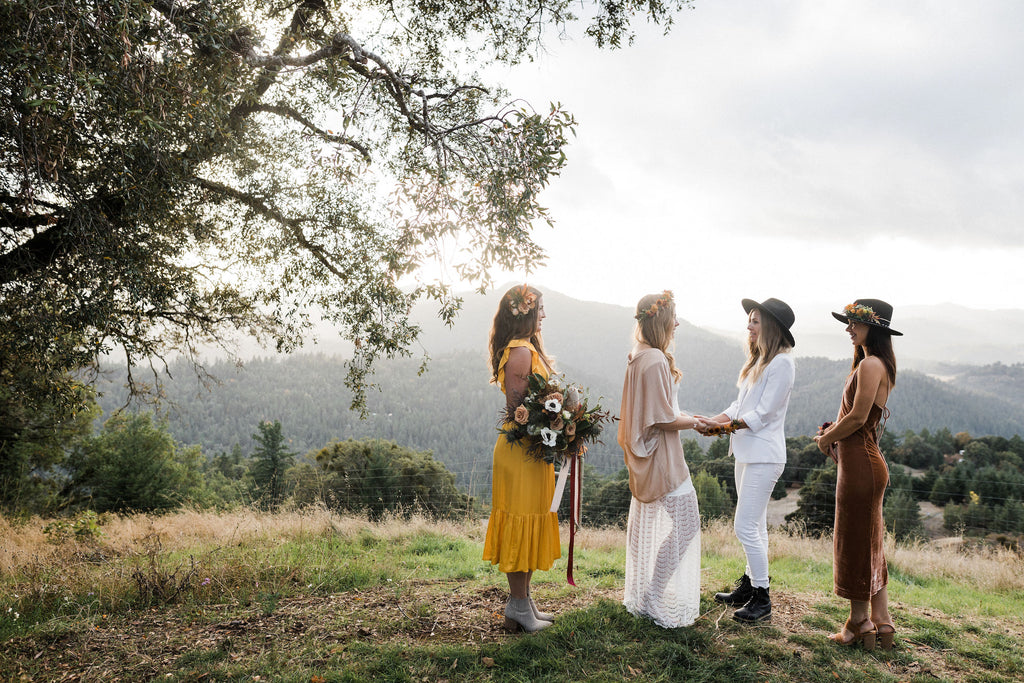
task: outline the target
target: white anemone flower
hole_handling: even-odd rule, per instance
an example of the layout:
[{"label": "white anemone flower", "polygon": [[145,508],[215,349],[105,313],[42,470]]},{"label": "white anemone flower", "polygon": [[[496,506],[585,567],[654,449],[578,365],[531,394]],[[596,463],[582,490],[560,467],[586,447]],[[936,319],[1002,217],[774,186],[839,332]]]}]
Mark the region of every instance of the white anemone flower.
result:
[{"label": "white anemone flower", "polygon": [[548,428],[541,428],[540,434],[543,445],[550,447],[554,447],[556,445],[557,441],[558,432]]},{"label": "white anemone flower", "polygon": [[559,413],[562,408],[562,403],[557,399],[553,398],[548,400],[544,404],[544,408],[549,411],[553,413]]}]

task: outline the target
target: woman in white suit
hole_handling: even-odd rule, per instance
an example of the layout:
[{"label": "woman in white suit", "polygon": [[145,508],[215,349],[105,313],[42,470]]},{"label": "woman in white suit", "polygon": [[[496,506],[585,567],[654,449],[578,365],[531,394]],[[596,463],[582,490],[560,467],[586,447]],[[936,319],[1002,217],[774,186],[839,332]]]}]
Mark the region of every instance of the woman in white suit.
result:
[{"label": "woman in white suit", "polygon": [[745,298],[741,302],[748,315],[747,358],[738,378],[739,396],[722,414],[709,418],[701,418],[696,430],[705,433],[710,427],[732,431],[730,450],[735,459],[735,474],[737,501],[734,523],[735,532],[745,551],[747,563],[745,574],[736,582],[733,592],[716,594],[715,601],[740,607],[732,617],[738,621],[755,623],[771,616],[768,561],[767,506],[772,492],[785,467],[786,455],[784,423],[794,379],[794,363],[790,351],[796,343],[790,330],[794,321],[793,310],[784,302],[772,297],[761,303]]}]

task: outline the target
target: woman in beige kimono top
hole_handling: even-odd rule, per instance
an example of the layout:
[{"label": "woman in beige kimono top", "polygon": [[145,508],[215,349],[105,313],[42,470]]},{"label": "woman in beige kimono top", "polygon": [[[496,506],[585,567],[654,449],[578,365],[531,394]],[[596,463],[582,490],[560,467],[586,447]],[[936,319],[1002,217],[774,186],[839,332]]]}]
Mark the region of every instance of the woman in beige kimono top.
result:
[{"label": "woman in beige kimono top", "polygon": [[627,528],[627,550],[623,604],[631,614],[650,618],[661,627],[670,628],[690,625],[699,615],[700,587],[700,521],[696,495],[685,460],[679,432],[694,427],[696,419],[679,411],[676,385],[681,377],[669,348],[673,341],[676,326],[675,307],[671,292],[666,291],[659,295],[647,295],[637,305],[635,344],[629,356],[623,388],[618,441],[624,452],[632,496]]}]

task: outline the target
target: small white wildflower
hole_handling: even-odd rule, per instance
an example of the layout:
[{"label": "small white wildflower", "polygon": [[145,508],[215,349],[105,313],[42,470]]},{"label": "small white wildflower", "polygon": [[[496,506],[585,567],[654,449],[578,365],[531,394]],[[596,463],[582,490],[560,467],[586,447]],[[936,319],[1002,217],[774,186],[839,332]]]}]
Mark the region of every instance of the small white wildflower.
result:
[{"label": "small white wildflower", "polygon": [[550,412],[557,413],[561,411],[562,407],[562,403],[557,399],[552,398],[548,400],[544,403],[544,408]]},{"label": "small white wildflower", "polygon": [[545,446],[552,447],[556,445],[557,441],[558,432],[555,431],[548,428],[541,428],[540,434],[542,442]]}]

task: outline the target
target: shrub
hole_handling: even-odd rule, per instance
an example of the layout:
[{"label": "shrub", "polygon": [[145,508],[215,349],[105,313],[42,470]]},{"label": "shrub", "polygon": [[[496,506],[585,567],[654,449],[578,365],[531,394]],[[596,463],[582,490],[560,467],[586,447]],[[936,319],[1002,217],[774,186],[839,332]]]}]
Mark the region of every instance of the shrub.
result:
[{"label": "shrub", "polygon": [[456,488],[454,475],[428,451],[416,451],[382,439],[336,441],[313,455],[314,464],[307,463],[289,472],[290,478],[295,484],[294,499],[302,505],[321,501],[330,508],[350,512],[365,512],[374,520],[380,519],[387,511],[409,514],[417,510],[436,516],[462,514],[471,508],[473,499]]}]

